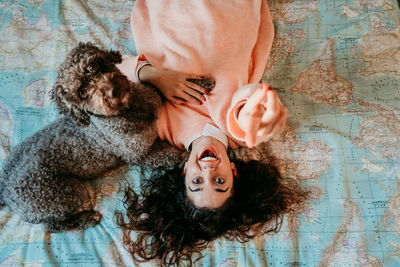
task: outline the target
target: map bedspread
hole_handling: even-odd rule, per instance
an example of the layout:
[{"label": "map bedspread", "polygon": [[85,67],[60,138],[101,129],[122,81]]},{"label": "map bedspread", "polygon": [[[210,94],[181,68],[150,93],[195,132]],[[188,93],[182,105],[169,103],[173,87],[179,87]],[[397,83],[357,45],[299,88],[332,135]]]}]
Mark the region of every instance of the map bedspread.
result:
[{"label": "map bedspread", "polygon": [[[311,194],[309,203],[298,213],[285,216],[284,225],[279,233],[260,236],[245,244],[219,239],[211,243],[195,266],[400,266],[400,12],[396,0],[306,0],[276,1],[268,0],[276,29],[274,44],[263,79],[273,86],[289,110],[289,122],[284,132],[251,152],[241,148],[233,152],[238,156],[253,158],[265,158],[277,167],[283,176],[297,179]],[[130,14],[134,1],[101,0],[0,0],[0,164],[14,146],[58,117],[57,112],[49,97],[49,91],[56,78],[56,71],[68,51],[80,41],[88,41],[126,53],[136,53],[129,25]],[[29,225],[7,208],[0,210],[0,266],[133,266],[133,261],[122,245],[122,231],[115,225],[114,210],[122,210],[123,187],[126,182],[137,185],[149,174],[148,170],[133,166],[96,181],[97,206],[104,216],[101,224],[85,231],[53,234],[46,233],[41,225]],[[156,266],[156,261],[140,264],[146,266]]]}]

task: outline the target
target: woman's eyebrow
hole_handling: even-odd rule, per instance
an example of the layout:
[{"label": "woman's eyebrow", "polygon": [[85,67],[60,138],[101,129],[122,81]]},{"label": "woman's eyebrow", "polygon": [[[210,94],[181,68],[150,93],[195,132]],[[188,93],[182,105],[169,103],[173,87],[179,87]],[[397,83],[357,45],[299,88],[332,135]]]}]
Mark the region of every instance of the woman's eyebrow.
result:
[{"label": "woman's eyebrow", "polygon": [[216,192],[220,192],[224,193],[228,191],[229,187],[229,185],[225,190],[219,189],[215,189]]},{"label": "woman's eyebrow", "polygon": [[204,190],[202,188],[198,188],[193,190],[193,188],[192,190],[190,186],[188,186],[189,190],[192,192],[198,192]]},{"label": "woman's eyebrow", "polygon": [[[199,192],[203,190],[203,188],[192,189],[189,185],[188,187],[191,192]],[[228,191],[229,187],[229,185],[227,188],[223,190],[221,189],[215,189],[216,192],[219,192],[224,193]]]}]

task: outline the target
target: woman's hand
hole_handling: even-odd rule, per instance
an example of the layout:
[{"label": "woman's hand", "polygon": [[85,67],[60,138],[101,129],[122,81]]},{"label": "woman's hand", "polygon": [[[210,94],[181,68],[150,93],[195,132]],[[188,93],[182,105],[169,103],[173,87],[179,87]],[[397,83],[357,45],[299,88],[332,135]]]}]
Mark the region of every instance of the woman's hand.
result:
[{"label": "woman's hand", "polygon": [[148,65],[141,68],[139,72],[139,76],[141,81],[147,82],[153,85],[158,88],[163,95],[170,101],[175,104],[182,104],[186,102],[190,102],[196,104],[202,104],[205,99],[203,95],[208,93],[210,89],[206,89],[190,81],[204,79],[204,76],[195,75],[191,75],[179,72],[168,70],[164,70],[156,68],[150,65]]},{"label": "woman's hand", "polygon": [[258,144],[266,141],[276,134],[280,133],[285,127],[287,119],[287,110],[283,105],[280,100],[277,93],[271,88],[269,88],[265,83],[262,84],[260,89],[255,90],[250,96],[239,112],[238,119],[238,123],[240,127],[245,133],[245,142],[248,147],[253,147]]}]

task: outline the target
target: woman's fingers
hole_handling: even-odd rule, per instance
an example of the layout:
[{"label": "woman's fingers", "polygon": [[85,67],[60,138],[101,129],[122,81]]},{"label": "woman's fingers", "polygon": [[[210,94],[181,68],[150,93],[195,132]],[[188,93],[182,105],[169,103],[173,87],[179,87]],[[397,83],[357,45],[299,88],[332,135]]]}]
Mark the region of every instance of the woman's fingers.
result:
[{"label": "woman's fingers", "polygon": [[264,142],[274,135],[278,134],[283,131],[286,125],[287,121],[287,109],[282,107],[281,111],[275,121],[271,122],[267,124],[262,123],[263,126],[261,126],[259,132],[258,130],[257,136],[261,138],[265,136],[265,138]]},{"label": "woman's fingers", "polygon": [[[196,75],[189,75],[181,73],[176,81],[176,85],[171,85],[171,88],[175,88],[171,92],[171,97],[174,100],[168,99],[172,102],[177,103],[183,104],[181,103],[189,102],[195,104],[202,104],[206,100],[203,94],[207,94],[209,91],[197,84],[190,81],[190,79],[195,79],[197,80],[202,78],[202,76]],[[181,101],[177,101],[178,98]]]},{"label": "woman's fingers", "polygon": [[265,110],[265,111],[262,115],[259,126],[257,129],[257,137],[268,136],[267,140],[268,139],[279,120],[279,115],[281,107],[277,101],[276,96],[277,98],[277,96],[276,92],[270,91],[269,90],[267,95],[268,99],[266,104],[264,104]]},{"label": "woman's fingers", "polygon": [[263,107],[261,104],[265,99],[267,95],[267,87],[264,83],[259,89],[253,92],[247,100],[241,111],[239,113],[239,123],[241,127],[245,132],[245,142],[248,147],[254,147],[256,142],[257,133],[259,129],[262,115],[263,111]]},{"label": "woman's fingers", "polygon": [[261,122],[261,118],[259,115],[262,109],[261,105],[256,105],[251,111],[248,115],[245,125],[243,125],[243,129],[246,133],[245,138],[246,145],[251,148],[255,146],[257,132],[259,128]]},{"label": "woman's fingers", "polygon": [[178,97],[173,96],[175,97],[172,97],[167,99],[173,103],[173,104],[180,105],[185,103],[185,100],[182,99]]},{"label": "woman's fingers", "polygon": [[182,91],[184,92],[180,92],[177,96],[174,97],[177,97],[185,101],[185,102],[189,102],[195,104],[202,104],[202,102],[198,99],[185,91]]},{"label": "woman's fingers", "polygon": [[283,111],[282,115],[281,115],[282,117],[281,122],[278,124],[277,125],[274,130],[274,134],[278,134],[282,132],[286,126],[287,122],[287,110],[286,107]]},{"label": "woman's fingers", "polygon": [[204,96],[197,91],[193,89],[181,84],[181,85],[178,84],[174,90],[174,93],[170,96],[173,97],[173,98],[182,100],[184,102],[189,102],[195,104],[200,104],[200,106],[204,100],[205,102],[205,100]]},{"label": "woman's fingers", "polygon": [[205,77],[201,75],[189,74],[185,74],[186,78],[186,80],[190,79],[195,80],[200,80],[204,78]]},{"label": "woman's fingers", "polygon": [[287,120],[287,109],[283,105],[280,100],[278,94],[272,90],[268,90],[264,99],[260,102],[262,98],[261,93],[258,93],[257,96],[253,93],[254,98],[250,99],[253,102],[249,103],[253,106],[258,104],[258,106],[262,106],[263,114],[260,115],[260,121],[256,129],[251,129],[251,132],[249,132],[249,136],[246,135],[246,140],[250,145],[254,145],[266,141],[283,130],[286,124]]},{"label": "woman's fingers", "polygon": [[253,109],[260,105],[266,98],[269,91],[268,90],[266,84],[261,84],[263,85],[259,88],[261,89],[256,90],[251,94],[246,103],[244,107],[245,111],[248,111]]},{"label": "woman's fingers", "polygon": [[205,97],[197,91],[190,88],[188,88],[183,92],[189,97],[184,99],[189,99],[187,98],[191,99],[187,101],[194,103],[195,104],[200,104],[200,105],[205,101]]},{"label": "woman's fingers", "polygon": [[264,106],[266,110],[263,115],[261,120],[263,125],[267,125],[273,123],[274,120],[278,117],[281,110],[284,107],[280,101],[278,95],[275,91],[270,90],[267,94],[267,101],[264,105]]},{"label": "woman's fingers", "polygon": [[209,91],[206,89],[196,84],[189,81],[186,81],[184,84],[186,87],[191,89],[197,92],[202,95],[204,94],[208,94]]}]

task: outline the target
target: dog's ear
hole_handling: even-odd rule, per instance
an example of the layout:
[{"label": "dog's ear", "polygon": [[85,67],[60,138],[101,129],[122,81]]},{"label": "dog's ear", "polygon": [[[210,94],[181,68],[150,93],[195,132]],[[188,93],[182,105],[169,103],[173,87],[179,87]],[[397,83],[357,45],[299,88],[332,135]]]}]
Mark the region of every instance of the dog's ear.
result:
[{"label": "dog's ear", "polygon": [[75,48],[80,51],[86,49],[87,47],[91,47],[94,45],[90,42],[86,42],[88,43],[83,42],[79,42],[78,45],[77,44]]},{"label": "dog's ear", "polygon": [[60,114],[64,114],[64,115],[69,113],[69,108],[62,99],[63,99],[63,95],[65,94],[65,91],[62,85],[57,81],[53,86],[50,92],[52,101],[54,101],[58,110]]},{"label": "dog's ear", "polygon": [[73,54],[82,55],[86,54],[90,51],[100,51],[100,49],[95,45],[91,42],[79,42],[78,45],[76,45],[74,49],[73,48],[74,52]]},{"label": "dog's ear", "polygon": [[65,98],[66,92],[62,85],[57,81],[54,85],[50,93],[51,93],[51,98],[55,103],[59,113],[64,115],[69,116],[76,121],[77,125],[81,127],[87,127],[90,123],[90,116],[75,105],[69,103],[65,101]]},{"label": "dog's ear", "polygon": [[114,64],[118,64],[122,62],[122,57],[120,52],[119,51],[109,50],[105,52],[107,53],[106,54],[105,58],[111,63]]}]

